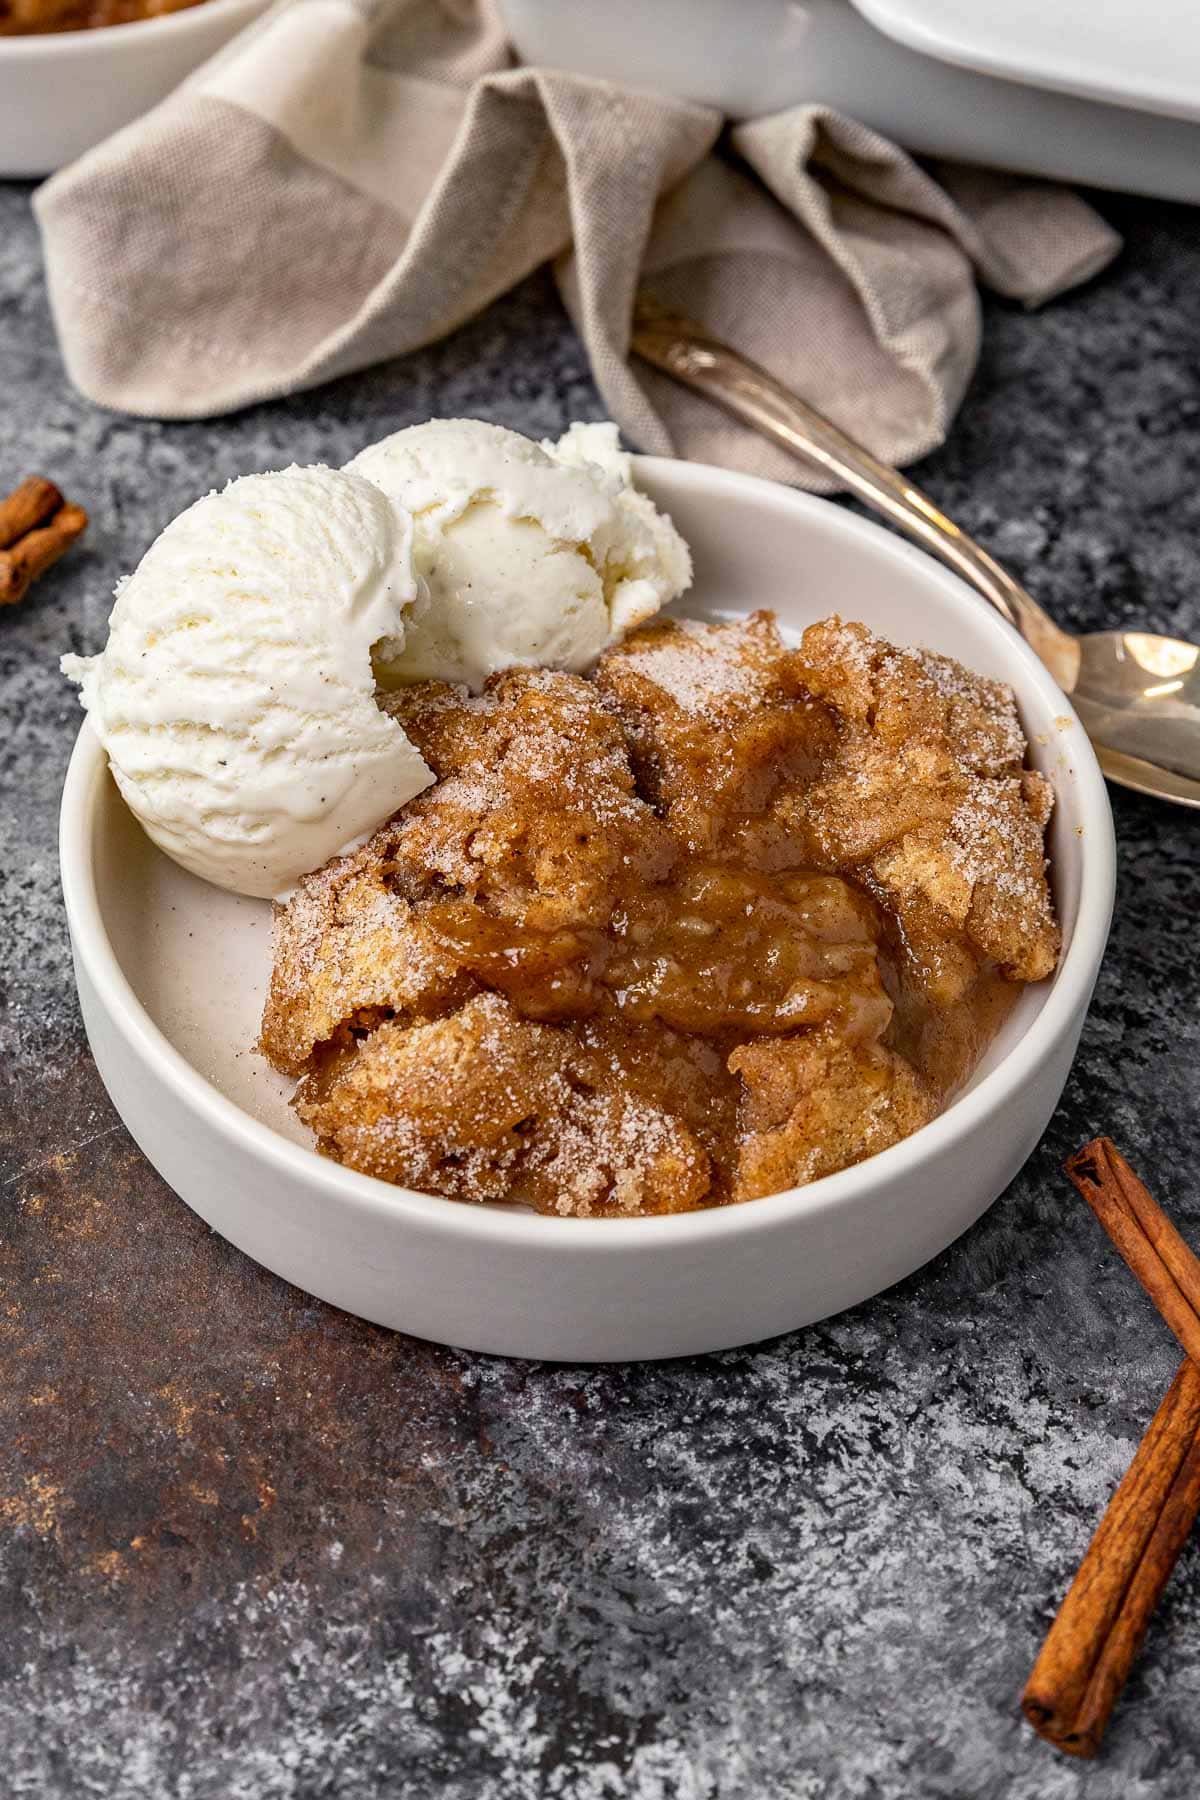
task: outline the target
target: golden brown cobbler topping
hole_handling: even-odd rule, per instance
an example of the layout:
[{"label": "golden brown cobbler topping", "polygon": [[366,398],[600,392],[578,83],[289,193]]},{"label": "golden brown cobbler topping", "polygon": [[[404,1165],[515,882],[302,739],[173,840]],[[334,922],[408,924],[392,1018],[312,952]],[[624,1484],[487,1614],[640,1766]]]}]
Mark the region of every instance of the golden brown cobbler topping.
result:
[{"label": "golden brown cobbler topping", "polygon": [[1010,691],[932,653],[901,650],[836,617],[808,629],[798,649],[785,646],[769,613],[731,624],[655,623],[604,654],[592,679],[525,668],[493,678],[481,695],[425,682],[384,699],[439,777],[361,847],[307,878],[276,916],[275,960],[261,1043],[276,1067],[300,1078],[295,1104],[326,1154],[389,1181],[473,1201],[522,1200],[546,1211],[583,1215],[658,1213],[751,1198],[812,1180],[870,1156],[927,1123],[970,1072],[1022,984],[1051,973],[1060,947],[1045,875],[1043,833],[1052,800],[1047,782],[1023,767],[1025,744]]}]

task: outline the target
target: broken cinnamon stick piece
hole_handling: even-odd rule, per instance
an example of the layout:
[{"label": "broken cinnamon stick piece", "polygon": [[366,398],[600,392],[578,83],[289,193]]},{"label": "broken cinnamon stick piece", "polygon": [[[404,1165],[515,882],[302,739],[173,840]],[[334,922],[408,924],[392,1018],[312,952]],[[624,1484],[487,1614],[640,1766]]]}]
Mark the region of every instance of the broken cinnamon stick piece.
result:
[{"label": "broken cinnamon stick piece", "polygon": [[1200,1439],[1194,1437],[1156,1522],[1155,1528],[1096,1664],[1076,1721],[1070,1744],[1062,1746],[1081,1756],[1094,1756],[1163,1591],[1200,1510]]},{"label": "broken cinnamon stick piece", "polygon": [[67,502],[59,508],[44,526],[27,532],[9,549],[0,551],[0,605],[10,605],[20,601],[33,581],[54,563],[83,532],[88,522],[88,514],[80,507]]},{"label": "broken cinnamon stick piece", "polygon": [[8,495],[0,501],[0,549],[6,549],[27,533],[51,518],[64,504],[64,497],[56,485],[42,476],[32,475],[24,480]]},{"label": "broken cinnamon stick piece", "polygon": [[1100,1136],[1069,1157],[1063,1167],[1189,1356],[1200,1366],[1200,1263],[1111,1140]]},{"label": "broken cinnamon stick piece", "polygon": [[1188,1353],[1114,1496],[1039,1654],[1022,1699],[1024,1714],[1036,1730],[1059,1749],[1081,1758],[1094,1756],[1159,1598],[1200,1509],[1200,1262],[1112,1143],[1099,1137],[1066,1161],[1065,1169]]},{"label": "broken cinnamon stick piece", "polygon": [[[1094,1757],[1103,1731],[1190,1524],[1185,1505],[1200,1469],[1200,1370],[1185,1359],[1166,1394],[1130,1466],[1114,1494],[1046,1638],[1022,1696],[1022,1709],[1030,1724],[1055,1747],[1080,1757]],[[1182,1478],[1183,1490],[1171,1504]]]}]

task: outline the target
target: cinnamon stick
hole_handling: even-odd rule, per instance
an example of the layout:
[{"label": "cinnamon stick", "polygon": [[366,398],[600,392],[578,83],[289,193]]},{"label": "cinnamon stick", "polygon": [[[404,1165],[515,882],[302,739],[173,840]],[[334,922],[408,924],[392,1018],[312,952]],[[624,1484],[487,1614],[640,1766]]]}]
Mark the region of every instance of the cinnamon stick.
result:
[{"label": "cinnamon stick", "polygon": [[1111,1140],[1100,1136],[1070,1157],[1063,1167],[1187,1353],[1200,1366],[1200,1263]]},{"label": "cinnamon stick", "polygon": [[21,600],[31,583],[55,562],[87,527],[88,516],[82,508],[65,502],[43,527],[28,531],[6,550],[0,550],[0,605],[11,605]]},{"label": "cinnamon stick", "polygon": [[1200,1508],[1200,1263],[1110,1140],[1100,1137],[1069,1158],[1065,1169],[1188,1353],[1104,1516],[1040,1652],[1021,1701],[1026,1717],[1038,1732],[1063,1751],[1081,1757],[1094,1756],[1160,1596]]},{"label": "cinnamon stick", "polygon": [[1142,1640],[1152,1612],[1200,1503],[1199,1489],[1187,1514],[1187,1502],[1200,1478],[1200,1369],[1184,1360],[1105,1513],[1039,1653],[1021,1700],[1025,1716],[1038,1732],[1061,1749],[1079,1757],[1094,1757],[1108,1718]]},{"label": "cinnamon stick", "polygon": [[25,479],[8,495],[0,501],[0,549],[6,549],[27,533],[47,520],[64,504],[64,497],[56,485],[42,476],[32,475]]},{"label": "cinnamon stick", "polygon": [[1200,1438],[1193,1439],[1158,1518],[1152,1538],[1143,1555],[1094,1670],[1076,1721],[1070,1748],[1075,1755],[1094,1757],[1161,1595],[1200,1511]]}]

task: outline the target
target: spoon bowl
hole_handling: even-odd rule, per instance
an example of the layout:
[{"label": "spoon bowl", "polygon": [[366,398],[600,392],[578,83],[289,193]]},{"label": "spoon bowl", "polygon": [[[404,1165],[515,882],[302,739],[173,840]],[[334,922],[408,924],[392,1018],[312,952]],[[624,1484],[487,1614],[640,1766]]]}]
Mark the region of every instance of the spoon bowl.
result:
[{"label": "spoon bowl", "polygon": [[1080,668],[1071,698],[1110,778],[1141,791],[1200,807],[1200,648],[1187,642],[1146,633],[1109,631],[1079,637]]}]

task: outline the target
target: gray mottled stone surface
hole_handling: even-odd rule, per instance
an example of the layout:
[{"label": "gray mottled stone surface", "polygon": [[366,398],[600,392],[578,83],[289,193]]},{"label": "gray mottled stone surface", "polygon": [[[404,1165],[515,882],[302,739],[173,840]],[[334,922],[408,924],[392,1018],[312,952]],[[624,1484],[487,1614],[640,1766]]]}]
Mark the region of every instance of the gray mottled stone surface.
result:
[{"label": "gray mottled stone surface", "polygon": [[[155,425],[100,415],[69,390],[53,341],[25,188],[0,190],[0,485],[43,467],[93,511],[88,543],[0,623],[0,1789],[23,1800],[359,1800],[387,1797],[769,1800],[1126,1800],[1200,1793],[1200,1543],[1185,1551],[1098,1764],[1060,1760],[1019,1723],[1015,1701],[1046,1622],[1178,1358],[1174,1344],[1057,1171],[1062,1155],[1099,1128],[1112,1131],[1185,1227],[1200,1236],[1195,819],[1116,793],[1121,883],[1115,936],[1067,1095],[1026,1171],[977,1228],[916,1278],[847,1316],[754,1349],[679,1364],[583,1370],[501,1363],[394,1337],[304,1299],[210,1236],[148,1169],[115,1120],[81,1038],[56,878],[55,805],[78,714],[55,666],[61,649],[99,647],[113,580],[196,492],[237,472],[328,457],[429,413],[478,413],[539,434],[598,411],[585,363],[547,283],[537,279],[443,346],[315,393],[213,424]],[[1035,317],[990,304],[984,364],[951,442],[920,475],[1068,621],[1200,629],[1200,232],[1185,210],[1113,204],[1129,253],[1094,286]]]}]

